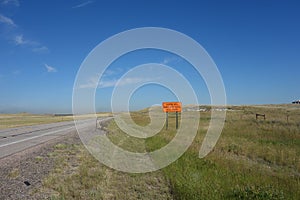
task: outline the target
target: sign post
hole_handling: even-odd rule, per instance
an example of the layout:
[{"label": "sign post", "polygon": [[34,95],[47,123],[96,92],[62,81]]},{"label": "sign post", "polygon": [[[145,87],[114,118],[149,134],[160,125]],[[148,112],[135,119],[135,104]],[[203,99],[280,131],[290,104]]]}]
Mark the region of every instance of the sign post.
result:
[{"label": "sign post", "polygon": [[166,112],[166,131],[168,128],[168,112]]},{"label": "sign post", "polygon": [[178,112],[176,110],[176,129],[178,129]]},{"label": "sign post", "polygon": [[164,102],[162,103],[163,111],[166,112],[166,129],[168,129],[168,113],[171,112],[175,112],[176,114],[176,129],[178,129],[178,112],[181,112],[182,111],[182,107],[181,102]]}]

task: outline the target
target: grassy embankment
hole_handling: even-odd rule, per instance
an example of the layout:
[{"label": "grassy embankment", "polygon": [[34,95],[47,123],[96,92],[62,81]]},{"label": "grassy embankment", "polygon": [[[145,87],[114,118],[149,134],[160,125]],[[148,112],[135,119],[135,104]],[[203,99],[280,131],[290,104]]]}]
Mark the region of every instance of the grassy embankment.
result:
[{"label": "grassy embankment", "polygon": [[[172,190],[176,199],[298,199],[300,194],[300,110],[292,107],[287,108],[265,107],[236,107],[232,109],[240,111],[228,111],[225,126],[221,136],[213,152],[203,159],[197,159],[198,152],[203,138],[206,133],[208,124],[210,118],[209,113],[202,113],[198,135],[193,144],[185,154],[180,159],[163,170],[164,174],[170,182]],[[166,132],[147,140],[147,146],[151,149],[152,143],[156,149],[158,141],[168,141],[169,133]],[[266,115],[266,120],[261,119],[255,120],[255,113],[262,113]],[[289,115],[289,121],[287,124],[287,115]]]},{"label": "grassy embankment", "polygon": [[[51,191],[53,199],[78,199],[82,198],[97,199],[166,199],[170,198],[175,199],[299,199],[300,192],[300,106],[282,106],[256,106],[232,107],[232,111],[228,111],[225,126],[221,136],[213,151],[203,159],[198,159],[198,152],[207,130],[210,119],[210,112],[201,112],[201,118],[198,133],[193,143],[185,154],[179,159],[167,167],[157,172],[142,174],[130,174],[114,171],[102,165],[90,156],[82,146],[67,146],[54,152],[59,160],[56,170],[44,181],[44,190]],[[158,134],[153,137],[144,140],[131,137],[122,132],[113,121],[108,126],[110,139],[119,146],[125,149],[137,152],[152,151],[167,144],[172,139],[176,132],[174,128],[175,119],[170,119],[169,130],[164,129]],[[142,125],[148,124],[150,120],[147,112],[136,112],[131,115],[136,123]],[[266,120],[261,119],[255,120],[255,113],[266,114]],[[67,160],[73,155],[76,168]]]}]

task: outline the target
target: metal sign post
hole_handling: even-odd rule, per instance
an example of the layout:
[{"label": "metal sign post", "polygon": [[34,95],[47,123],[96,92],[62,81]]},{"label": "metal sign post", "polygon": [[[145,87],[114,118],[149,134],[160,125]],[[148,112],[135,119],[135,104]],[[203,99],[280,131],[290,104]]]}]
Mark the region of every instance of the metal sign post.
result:
[{"label": "metal sign post", "polygon": [[166,131],[168,128],[168,112],[166,112]]},{"label": "metal sign post", "polygon": [[178,112],[176,110],[176,129],[178,129]]}]

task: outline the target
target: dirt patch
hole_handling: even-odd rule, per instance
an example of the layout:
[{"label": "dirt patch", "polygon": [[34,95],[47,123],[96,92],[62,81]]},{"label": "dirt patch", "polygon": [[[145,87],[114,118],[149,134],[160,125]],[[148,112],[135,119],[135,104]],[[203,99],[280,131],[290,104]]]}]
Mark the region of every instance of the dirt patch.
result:
[{"label": "dirt patch", "polygon": [[44,199],[48,196],[39,193],[35,193],[42,185],[42,179],[48,175],[55,165],[55,160],[50,153],[54,151],[54,147],[57,143],[68,144],[80,144],[81,142],[76,132],[55,139],[23,151],[8,157],[0,159],[0,199]]}]

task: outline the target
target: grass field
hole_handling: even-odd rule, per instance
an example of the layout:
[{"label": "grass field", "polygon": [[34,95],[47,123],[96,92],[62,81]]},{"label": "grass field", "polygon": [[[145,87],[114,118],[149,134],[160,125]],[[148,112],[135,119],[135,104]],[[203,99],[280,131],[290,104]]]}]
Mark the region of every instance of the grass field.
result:
[{"label": "grass field", "polygon": [[[216,146],[208,156],[202,159],[198,158],[199,149],[208,127],[210,119],[210,107],[204,107],[208,110],[201,113],[201,118],[197,135],[193,143],[185,153],[176,161],[167,167],[155,172],[143,174],[130,174],[115,171],[104,166],[88,154],[82,146],[62,146],[53,153],[59,161],[56,169],[44,182],[44,191],[52,191],[52,199],[187,199],[300,199],[300,105],[266,105],[264,106],[235,106],[229,107],[223,132]],[[169,124],[169,130],[163,130],[155,136],[145,139],[140,139],[131,137],[122,132],[113,120],[108,126],[109,131],[108,135],[113,142],[123,148],[135,152],[152,151],[167,144],[175,136],[175,120],[171,117]],[[150,122],[148,113],[144,111],[131,113],[131,117],[137,124],[145,125]],[[261,118],[255,119],[255,113],[266,114],[266,120]],[[72,167],[69,161],[70,155],[76,155],[72,162],[77,167]]]},{"label": "grass field", "polygon": [[57,164],[55,168],[47,178],[43,180],[43,187],[36,191],[31,191],[34,193],[38,192],[50,195],[50,199],[96,199],[146,199],[150,200],[155,199],[172,199],[169,186],[162,172],[158,171],[157,172],[140,175],[141,174],[131,174],[118,172],[103,165],[93,158],[82,145],[62,144],[56,144],[54,152],[49,153],[49,156],[55,158]]},{"label": "grass field", "polygon": [[[286,108],[256,107],[235,107],[233,110],[228,112],[224,129],[220,138],[213,152],[208,155],[205,159],[197,159],[197,154],[207,127],[209,119],[209,113],[202,113],[199,132],[195,141],[186,153],[177,161],[163,170],[166,177],[170,180],[175,199],[298,199],[300,195],[299,189],[300,185],[300,114],[298,109],[291,108],[287,111]],[[266,114],[267,120],[255,120],[255,113],[262,113]],[[164,135],[160,135],[161,138],[153,138],[149,139],[149,147],[158,140],[164,139]],[[288,111],[289,117],[289,123],[287,123],[286,114]]]},{"label": "grass field", "polygon": [[[19,113],[17,114],[0,114],[0,129],[11,128],[17,127],[34,125],[52,123],[65,121],[69,121],[73,120],[73,116],[57,116],[50,114],[37,114],[23,113]],[[75,116],[78,118],[85,118],[92,117],[95,115],[84,115],[80,116]],[[109,114],[111,113],[98,113],[97,115],[98,117],[111,115]]]},{"label": "grass field", "polygon": [[45,115],[37,115],[26,113],[20,113],[16,114],[0,114],[0,129],[8,128],[12,128],[17,127],[34,125],[41,124],[51,123],[55,122],[68,121],[73,120],[73,117],[71,116],[63,116]]}]

